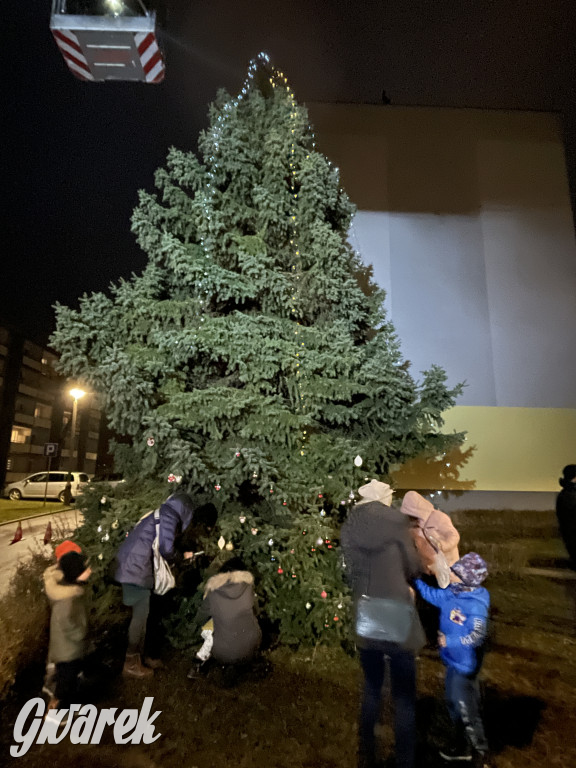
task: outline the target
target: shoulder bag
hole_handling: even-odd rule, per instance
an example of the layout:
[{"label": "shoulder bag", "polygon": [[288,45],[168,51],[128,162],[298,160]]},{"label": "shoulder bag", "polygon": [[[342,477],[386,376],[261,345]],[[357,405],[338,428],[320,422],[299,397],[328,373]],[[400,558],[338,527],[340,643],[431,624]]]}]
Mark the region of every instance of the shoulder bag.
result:
[{"label": "shoulder bag", "polygon": [[[358,637],[370,641],[382,641],[396,644],[417,652],[424,645],[425,639],[420,619],[413,601],[407,602],[392,598],[382,598],[363,595],[357,600],[355,630]],[[369,566],[368,591],[370,584],[371,562]],[[405,554],[400,543],[398,543],[404,558]]]},{"label": "shoulder bag", "polygon": [[159,522],[160,520],[160,513],[158,508],[154,512],[156,535],[152,547],[153,553],[154,575],[155,586],[154,587],[154,594],[163,595],[175,586],[175,579],[168,564],[160,552],[159,546],[160,530]]}]

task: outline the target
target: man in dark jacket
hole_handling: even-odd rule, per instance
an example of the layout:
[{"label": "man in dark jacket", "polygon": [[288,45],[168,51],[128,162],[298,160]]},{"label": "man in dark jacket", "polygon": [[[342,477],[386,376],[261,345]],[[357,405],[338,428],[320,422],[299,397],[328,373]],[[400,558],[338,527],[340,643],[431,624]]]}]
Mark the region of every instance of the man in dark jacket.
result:
[{"label": "man in dark jacket", "polygon": [[563,490],[558,494],[556,502],[556,511],[560,533],[571,561],[572,568],[576,569],[576,465],[572,464],[563,468],[563,477],[558,480]]},{"label": "man in dark jacket", "polygon": [[[408,519],[398,510],[389,506],[392,494],[388,485],[375,479],[358,490],[362,499],[352,510],[342,529],[341,538],[348,578],[351,585],[355,604],[362,595],[378,598],[390,598],[402,603],[412,604],[413,599],[408,580],[419,575],[420,569],[419,557],[410,536]],[[359,768],[371,768],[377,764],[374,730],[379,718],[386,659],[389,661],[392,694],[395,704],[396,768],[413,768],[416,736],[415,719],[416,679],[415,652],[423,643],[422,628],[417,621],[408,640],[403,646],[386,641],[357,638],[365,681],[359,728]]]},{"label": "man in dark jacket", "polygon": [[[133,677],[142,678],[151,676],[154,669],[162,665],[158,658],[145,657],[145,665],[142,662],[146,637],[146,629],[150,611],[150,601],[154,586],[154,574],[152,546],[156,535],[156,523],[153,510],[142,518],[123,543],[117,553],[117,567],[114,579],[123,586],[123,603],[133,609],[128,632],[128,644],[123,674]],[[178,492],[169,497],[160,507],[159,534],[159,549],[162,556],[169,562],[175,558],[175,545],[177,537],[187,529],[193,520],[195,525],[208,523],[193,507],[194,503],[189,494]],[[184,552],[183,557],[187,559],[193,556],[193,552]],[[212,526],[216,517],[216,510],[212,507]]]}]

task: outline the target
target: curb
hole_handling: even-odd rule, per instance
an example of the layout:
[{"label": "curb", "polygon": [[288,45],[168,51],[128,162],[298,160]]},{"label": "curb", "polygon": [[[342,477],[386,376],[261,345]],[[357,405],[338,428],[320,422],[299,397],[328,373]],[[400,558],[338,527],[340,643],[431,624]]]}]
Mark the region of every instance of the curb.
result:
[{"label": "curb", "polygon": [[7,525],[11,525],[21,523],[39,518],[42,518],[47,516],[51,516],[62,513],[72,511],[79,512],[73,507],[67,507],[56,512],[55,511],[45,512],[29,516],[19,518],[15,518],[5,522],[0,523],[0,528]]}]

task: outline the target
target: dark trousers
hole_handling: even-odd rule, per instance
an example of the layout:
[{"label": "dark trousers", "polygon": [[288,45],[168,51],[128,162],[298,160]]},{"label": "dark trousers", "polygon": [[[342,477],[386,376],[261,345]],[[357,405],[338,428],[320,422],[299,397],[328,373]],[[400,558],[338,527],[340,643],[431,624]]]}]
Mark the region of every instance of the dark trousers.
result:
[{"label": "dark trousers", "polygon": [[160,596],[153,593],[151,589],[129,584],[123,584],[123,603],[132,608],[132,614],[128,630],[128,641],[127,654],[134,654],[138,653],[153,658],[159,658],[165,639],[163,620],[167,605],[167,596]]},{"label": "dark trousers", "polygon": [[79,688],[78,681],[78,676],[83,668],[84,659],[80,658],[72,661],[56,663],[55,682],[55,688],[54,695],[58,702],[59,708],[69,708],[71,704],[80,703],[78,697]]},{"label": "dark trousers", "polygon": [[365,766],[375,765],[376,759],[376,744],[374,730],[380,716],[384,680],[387,660],[389,665],[391,694],[395,711],[395,755],[397,768],[413,768],[415,752],[416,730],[415,713],[416,691],[416,667],[414,653],[391,644],[386,651],[367,649],[360,649],[360,657],[365,679],[359,726],[359,743],[360,765]]},{"label": "dark trousers", "polygon": [[488,746],[481,714],[480,692],[477,675],[467,676],[460,673],[449,666],[446,670],[445,688],[447,705],[451,719],[457,729],[463,727],[467,738],[474,749],[483,752],[488,751]]}]

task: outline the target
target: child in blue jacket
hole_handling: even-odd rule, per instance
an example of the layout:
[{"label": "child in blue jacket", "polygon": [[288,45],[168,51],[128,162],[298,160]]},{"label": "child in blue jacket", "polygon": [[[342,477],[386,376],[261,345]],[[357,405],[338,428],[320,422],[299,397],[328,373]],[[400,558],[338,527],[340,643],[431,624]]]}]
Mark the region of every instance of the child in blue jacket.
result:
[{"label": "child in blue jacket", "polygon": [[488,765],[487,760],[488,745],[486,740],[480,708],[480,692],[477,678],[482,663],[483,645],[486,638],[490,598],[488,590],[480,586],[488,574],[486,563],[477,553],[468,553],[450,568],[454,576],[446,589],[431,587],[418,578],[414,584],[425,600],[440,609],[439,640],[440,656],[446,667],[445,691],[449,713],[456,730],[457,738],[451,748],[440,751],[445,760],[472,760],[472,768],[483,768]]}]

